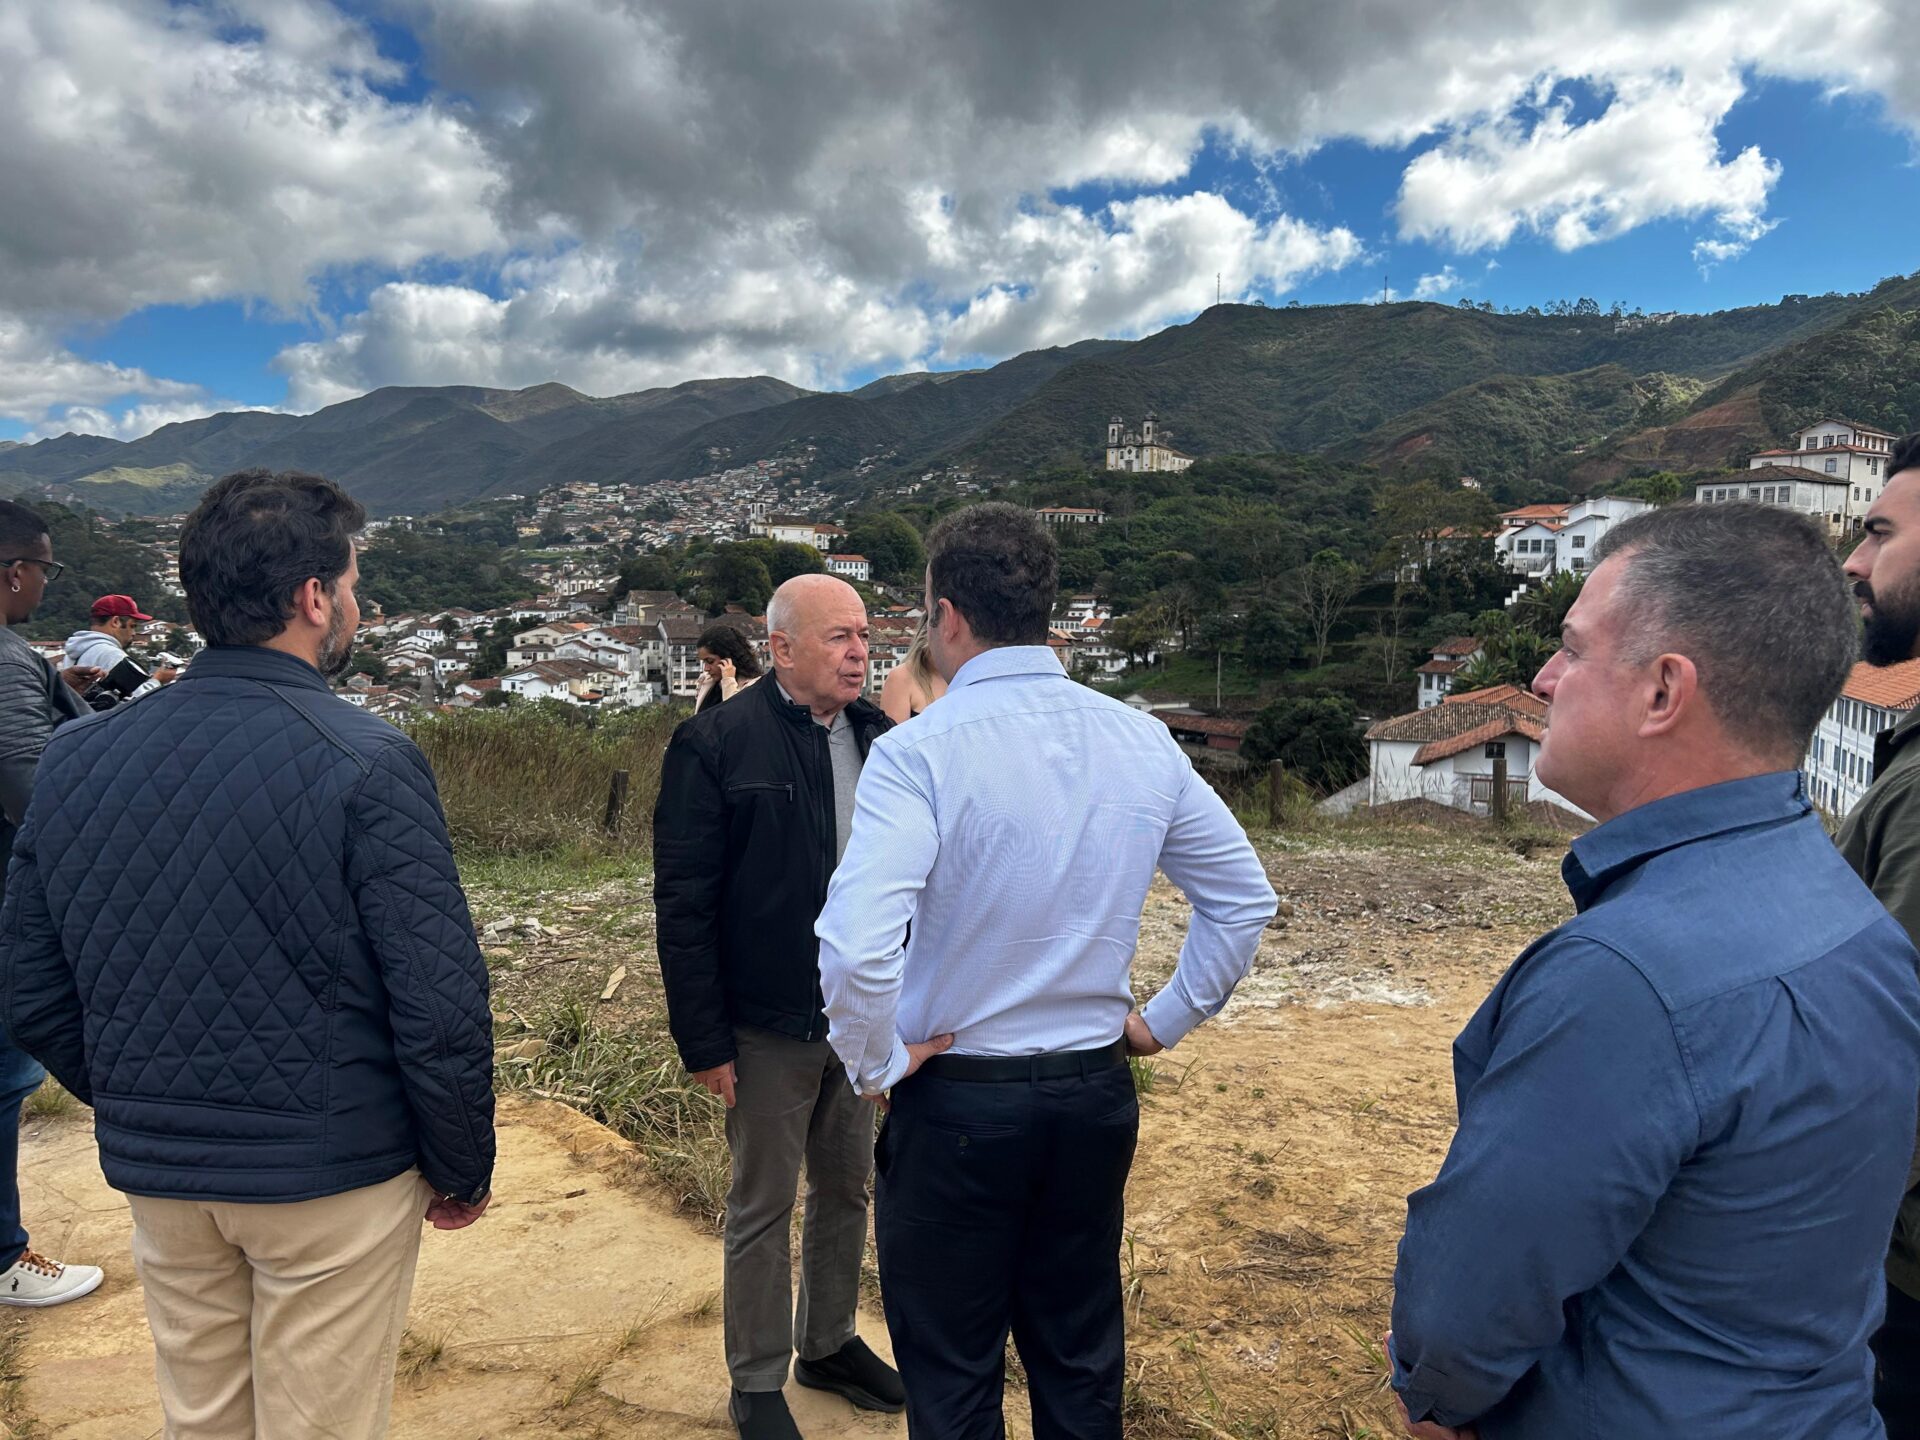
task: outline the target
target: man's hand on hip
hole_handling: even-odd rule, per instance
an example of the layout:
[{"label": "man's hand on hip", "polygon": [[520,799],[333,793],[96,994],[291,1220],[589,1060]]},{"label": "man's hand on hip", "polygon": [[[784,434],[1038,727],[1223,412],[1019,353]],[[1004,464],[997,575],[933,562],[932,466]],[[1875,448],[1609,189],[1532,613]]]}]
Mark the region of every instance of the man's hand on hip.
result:
[{"label": "man's hand on hip", "polygon": [[1123,1032],[1129,1054],[1135,1056],[1150,1056],[1161,1052],[1166,1048],[1154,1037],[1139,1011],[1133,1011],[1127,1016]]},{"label": "man's hand on hip", "polygon": [[[950,1048],[954,1042],[954,1034],[944,1034],[922,1042],[905,1044],[909,1059],[908,1067],[899,1078],[903,1080],[915,1074],[929,1058]],[[890,1102],[884,1091],[870,1094],[862,1094],[862,1098],[876,1104],[883,1114],[890,1112]]]},{"label": "man's hand on hip", "polygon": [[448,1196],[436,1194],[428,1206],[424,1218],[431,1222],[436,1229],[447,1231],[463,1229],[475,1222],[484,1214],[491,1202],[490,1192],[477,1203],[469,1204]]},{"label": "man's hand on hip", "polygon": [[720,1066],[693,1072],[692,1078],[722,1100],[727,1108],[734,1108],[737,1077],[734,1062],[728,1062]]}]

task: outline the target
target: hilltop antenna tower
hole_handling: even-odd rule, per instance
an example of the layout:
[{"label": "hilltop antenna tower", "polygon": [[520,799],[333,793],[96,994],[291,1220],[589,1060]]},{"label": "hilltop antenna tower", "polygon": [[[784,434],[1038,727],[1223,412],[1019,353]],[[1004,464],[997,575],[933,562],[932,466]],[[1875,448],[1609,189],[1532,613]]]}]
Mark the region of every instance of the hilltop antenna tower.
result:
[{"label": "hilltop antenna tower", "polygon": [[1389,283],[1390,279],[1390,275],[1383,272],[1383,282],[1382,305],[1389,303],[1390,287]]},{"label": "hilltop antenna tower", "polygon": [[1216,307],[1221,303],[1221,272],[1216,272]]}]

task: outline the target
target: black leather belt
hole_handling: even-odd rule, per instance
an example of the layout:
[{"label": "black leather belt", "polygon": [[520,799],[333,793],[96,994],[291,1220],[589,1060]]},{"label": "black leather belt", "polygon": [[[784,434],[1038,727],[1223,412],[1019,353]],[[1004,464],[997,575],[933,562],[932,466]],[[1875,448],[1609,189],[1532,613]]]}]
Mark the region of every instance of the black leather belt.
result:
[{"label": "black leather belt", "polygon": [[1128,1054],[1124,1037],[1108,1045],[1086,1050],[1006,1057],[942,1054],[927,1059],[917,1073],[949,1080],[982,1081],[1041,1080],[1088,1076],[1124,1063]]}]

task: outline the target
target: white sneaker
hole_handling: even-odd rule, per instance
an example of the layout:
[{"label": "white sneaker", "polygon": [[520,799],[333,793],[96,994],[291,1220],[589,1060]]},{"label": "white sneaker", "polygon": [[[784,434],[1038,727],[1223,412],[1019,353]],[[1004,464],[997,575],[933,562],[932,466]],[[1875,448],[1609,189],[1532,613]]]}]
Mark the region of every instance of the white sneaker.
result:
[{"label": "white sneaker", "polygon": [[0,1305],[26,1307],[46,1307],[60,1304],[85,1296],[99,1287],[104,1277],[100,1267],[60,1263],[27,1249],[10,1269],[0,1272]]}]

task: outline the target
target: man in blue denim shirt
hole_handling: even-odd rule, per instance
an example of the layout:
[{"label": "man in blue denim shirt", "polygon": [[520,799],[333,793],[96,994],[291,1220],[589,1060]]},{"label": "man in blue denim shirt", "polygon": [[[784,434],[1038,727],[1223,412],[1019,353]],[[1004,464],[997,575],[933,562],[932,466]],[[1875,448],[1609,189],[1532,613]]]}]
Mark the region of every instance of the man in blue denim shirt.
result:
[{"label": "man in blue denim shirt", "polygon": [[1412,1196],[1396,1274],[1392,1376],[1411,1434],[1423,1440],[1604,1437],[1866,1440],[1884,1433],[1872,1407],[1871,1337],[1883,1310],[1882,1259],[1910,1160],[1902,1141],[1920,1098],[1920,984],[1913,947],[1824,836],[1795,769],[1814,725],[1843,682],[1853,658],[1855,626],[1838,566],[1822,534],[1796,515],[1767,506],[1712,506],[1659,510],[1616,525],[1566,623],[1563,647],[1534,683],[1550,707],[1540,778],[1604,823],[1574,844],[1563,869],[1578,915],[1523,953],[1455,1043],[1460,1127],[1437,1180]]}]

